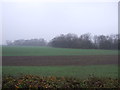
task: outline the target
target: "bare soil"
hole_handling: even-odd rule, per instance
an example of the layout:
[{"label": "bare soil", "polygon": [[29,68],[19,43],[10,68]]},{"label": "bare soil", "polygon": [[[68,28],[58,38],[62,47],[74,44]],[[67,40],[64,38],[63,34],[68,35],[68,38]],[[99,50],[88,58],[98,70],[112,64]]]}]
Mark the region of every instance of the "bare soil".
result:
[{"label": "bare soil", "polygon": [[118,63],[118,56],[116,55],[97,55],[93,56],[95,55],[91,56],[92,55],[88,56],[90,55],[86,56],[3,56],[2,59],[2,65],[5,66],[55,66],[70,65],[78,65],[76,66],[83,65],[102,65],[113,64],[117,65]]}]

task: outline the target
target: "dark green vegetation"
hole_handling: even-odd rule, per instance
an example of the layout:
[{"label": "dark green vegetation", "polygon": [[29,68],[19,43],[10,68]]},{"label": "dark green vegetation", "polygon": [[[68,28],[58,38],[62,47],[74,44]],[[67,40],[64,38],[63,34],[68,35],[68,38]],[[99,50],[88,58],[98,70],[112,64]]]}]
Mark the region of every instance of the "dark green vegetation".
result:
[{"label": "dark green vegetation", "polygon": [[79,36],[78,36],[75,34],[70,34],[71,33],[64,35],[65,34],[61,34],[61,35],[56,37],[51,40],[50,44],[52,47],[67,48],[72,48],[87,49],[110,49],[108,50],[112,49],[116,49],[116,51],[119,47],[118,46],[120,43],[120,34],[112,35],[106,35],[108,36],[104,35],[99,35],[91,36],[91,34],[89,33],[83,34]]},{"label": "dark green vegetation", "polygon": [[108,78],[102,78],[91,76],[86,79],[83,80],[79,79],[64,77],[54,77],[56,76],[49,77],[45,77],[30,75],[23,75],[18,77],[8,76],[4,76],[3,78],[3,82],[2,86],[4,86],[1,88],[5,89],[3,88],[12,88],[10,89],[14,88],[19,89],[17,88],[22,88],[26,89],[24,88],[34,89],[32,88],[36,89],[41,88],[41,89],[48,88],[56,89],[57,88],[68,88],[66,89],[71,88],[120,88],[119,82],[120,82],[118,79]]},{"label": "dark green vegetation", "polygon": [[28,46],[24,47],[17,46],[15,47],[16,46],[7,47],[3,46],[5,47],[2,47],[3,51],[3,56],[63,56],[78,55],[117,55],[118,53],[118,51],[116,50],[101,50],[97,49],[99,50],[93,49],[74,49],[58,48],[42,47],[26,47]]},{"label": "dark green vegetation", "polygon": [[3,66],[3,75],[7,75],[18,76],[21,74],[25,74],[23,75],[30,74],[34,75],[47,76],[55,76],[59,77],[57,76],[62,77],[60,76],[68,77],[83,78],[87,78],[88,76],[93,74],[98,77],[108,77],[117,78],[118,76],[118,67],[114,65],[94,65],[92,66]]}]

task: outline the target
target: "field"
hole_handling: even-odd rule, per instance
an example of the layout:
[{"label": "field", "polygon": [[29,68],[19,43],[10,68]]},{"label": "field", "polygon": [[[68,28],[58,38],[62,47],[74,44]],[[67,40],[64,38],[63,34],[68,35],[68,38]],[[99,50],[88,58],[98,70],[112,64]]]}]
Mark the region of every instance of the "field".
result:
[{"label": "field", "polygon": [[16,88],[44,88],[77,88],[96,87],[115,87],[113,88],[119,87],[118,82],[118,51],[116,50],[110,50],[80,49],[69,49],[61,48],[41,47],[5,47],[5,45],[2,49],[2,62],[3,68],[2,66],[3,82],[3,88],[7,88],[11,87]]},{"label": "field", "polygon": [[3,76],[4,74],[7,75],[5,74],[10,75],[16,76],[25,75],[32,75],[47,76],[53,76],[62,77],[60,76],[64,77],[62,76],[66,77],[70,77],[84,79],[90,76],[91,75],[95,75],[97,77],[106,77],[117,78],[118,76],[118,67],[114,65],[95,65],[91,66],[28,66],[30,67],[26,66],[7,66],[3,67]]},{"label": "field", "polygon": [[2,47],[3,53],[2,51],[3,56],[64,56],[79,55],[118,55],[118,51],[116,50],[102,50],[88,49],[73,49],[59,48],[42,47],[33,47],[27,46],[29,47]]},{"label": "field", "polygon": [[118,51],[116,50],[101,50],[89,49],[91,50],[83,49],[69,49],[59,48],[41,47],[3,47],[3,64],[2,62],[3,68],[3,74],[18,75],[21,73],[24,74],[32,74],[46,76],[53,76],[51,75],[59,76],[78,77],[86,77],[92,74],[96,75],[94,76],[107,77],[112,77],[116,78],[118,75],[118,66],[117,68],[118,60]]}]

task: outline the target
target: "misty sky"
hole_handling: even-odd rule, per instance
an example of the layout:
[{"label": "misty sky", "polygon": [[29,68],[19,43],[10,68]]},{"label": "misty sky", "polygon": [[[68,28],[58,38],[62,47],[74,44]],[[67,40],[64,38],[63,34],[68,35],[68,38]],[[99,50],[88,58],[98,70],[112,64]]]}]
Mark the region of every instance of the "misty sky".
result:
[{"label": "misty sky", "polygon": [[117,2],[83,2],[85,3],[81,2],[33,2],[29,3],[25,2],[20,3],[16,2],[6,2],[2,3],[2,22],[3,38],[3,42],[5,45],[5,41],[8,40],[26,39],[39,38],[43,38],[47,40],[49,40],[56,36],[61,34],[74,33],[78,35],[86,33],[97,34],[97,35],[104,34],[104,35],[117,34],[118,32],[118,7]]}]

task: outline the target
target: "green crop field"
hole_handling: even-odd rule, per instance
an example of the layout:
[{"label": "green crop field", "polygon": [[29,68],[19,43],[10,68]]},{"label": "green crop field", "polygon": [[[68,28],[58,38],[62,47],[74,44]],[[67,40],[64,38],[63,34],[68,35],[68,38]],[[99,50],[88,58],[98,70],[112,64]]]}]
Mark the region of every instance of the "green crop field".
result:
[{"label": "green crop field", "polygon": [[42,47],[20,47],[16,46],[18,47],[2,47],[3,52],[2,50],[3,57],[4,56],[59,56],[74,55],[117,55],[118,53],[118,51],[116,50],[102,50],[88,49],[73,49],[59,48]]},{"label": "green crop field", "polygon": [[117,78],[118,76],[118,67],[114,65],[96,65],[92,66],[3,66],[3,75],[7,75],[5,74],[16,76],[22,74],[30,74],[34,75],[47,76],[60,76],[58,77],[62,76],[69,77],[84,78],[88,77],[90,75],[94,75],[100,77],[108,77]]}]

